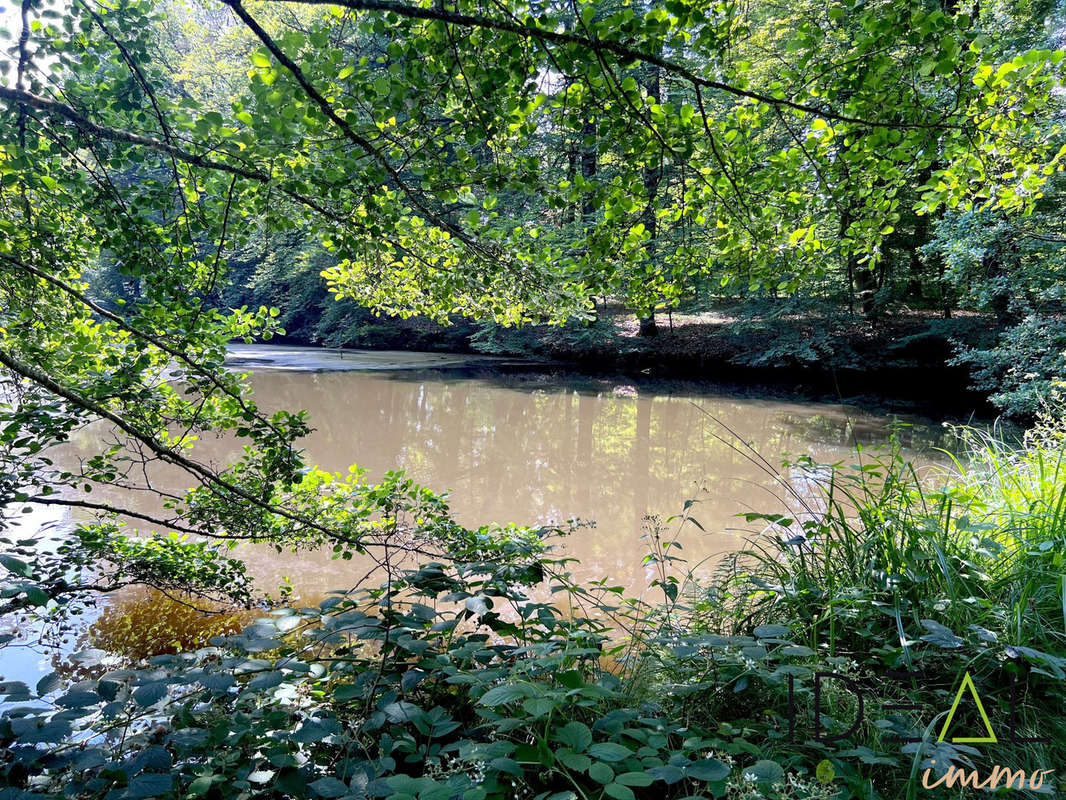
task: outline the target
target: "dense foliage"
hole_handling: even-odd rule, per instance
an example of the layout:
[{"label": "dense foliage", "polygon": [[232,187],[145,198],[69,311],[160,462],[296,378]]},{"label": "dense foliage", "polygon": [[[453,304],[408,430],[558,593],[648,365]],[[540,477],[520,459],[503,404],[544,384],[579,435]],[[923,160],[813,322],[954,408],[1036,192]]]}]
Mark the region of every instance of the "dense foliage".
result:
[{"label": "dense foliage", "polygon": [[[628,304],[650,334],[655,310],[728,291],[759,302],[826,305],[874,320],[907,297],[947,311],[960,304],[996,315],[1006,328],[998,344],[959,353],[1010,404],[1032,412],[1048,401],[1061,374],[1059,313],[1057,181],[1065,151],[1057,125],[1063,57],[1043,25],[1055,9],[997,3],[977,8],[894,0],[777,5],[677,1],[664,4],[366,0],[168,4],[144,0],[20,3],[0,93],[0,608],[7,628],[63,621],[99,593],[140,584],[179,598],[263,607],[265,619],[203,647],[115,665],[81,654],[74,674],[50,676],[34,688],[7,681],[0,725],[0,797],[606,797],[661,796],[898,797],[920,766],[938,770],[975,753],[931,739],[885,754],[882,728],[862,727],[839,746],[786,743],[779,701],[793,682],[864,652],[884,668],[923,665],[940,676],[903,694],[938,706],[964,664],[990,698],[1010,691],[1000,672],[1048,679],[1026,696],[1018,724],[1062,741],[1061,704],[1062,443],[1053,434],[929,494],[897,462],[812,484],[829,492],[793,519],[770,517],[769,550],[711,588],[688,585],[670,571],[676,549],[654,522],[648,532],[662,605],[627,600],[611,585],[574,586],[545,546],[550,531],[456,524],[443,498],[395,473],[374,485],[358,467],[337,475],[307,465],[298,444],[312,424],[301,411],[261,412],[241,376],[223,367],[229,341],[269,339],[289,324],[324,340],[375,313],[479,321],[487,348],[501,325],[552,322],[595,343],[605,332],[589,322],[605,297]],[[373,558],[377,574],[315,608],[293,609],[264,597],[226,550],[241,540]],[[42,506],[78,510],[70,533],[18,537],[15,517]],[[210,463],[196,447],[205,436],[225,436],[236,448],[232,464]],[[1044,768],[1051,750],[1003,748],[1005,763]],[[340,305],[323,315],[320,276]]]},{"label": "dense foliage", "polygon": [[[992,392],[1002,408],[1022,416],[1045,402],[1061,368],[1020,325],[1034,316],[1055,327],[1061,319],[1059,133],[1060,9],[1049,3],[993,3],[970,9],[947,3],[793,4],[678,3],[662,9],[623,3],[500,7],[470,3],[444,9],[362,0],[330,7],[316,4],[74,6],[59,19],[44,10],[9,69],[18,79],[3,95],[17,141],[41,125],[34,165],[66,166],[43,155],[78,148],[87,135],[109,154],[95,169],[127,171],[123,179],[89,182],[104,214],[133,184],[158,186],[144,213],[169,190],[182,207],[167,206],[168,230],[185,214],[198,218],[182,235],[214,274],[195,290],[214,308],[277,306],[296,341],[391,344],[398,324],[373,320],[369,312],[445,321],[466,315],[506,323],[586,319],[597,314],[596,297],[623,301],[655,332],[655,310],[756,300],[771,322],[798,303],[820,318],[849,313],[874,321],[912,309],[933,313],[974,312],[1003,334],[1000,342],[964,337],[956,343],[960,362],[974,365],[976,386],[989,391],[1021,354],[1031,368],[1006,378],[1017,390]],[[93,277],[96,297],[136,302],[143,287],[111,231],[80,271]],[[805,363],[812,353],[788,347],[783,356]],[[847,347],[834,335],[818,353]],[[59,100],[40,94],[51,82]]]}]

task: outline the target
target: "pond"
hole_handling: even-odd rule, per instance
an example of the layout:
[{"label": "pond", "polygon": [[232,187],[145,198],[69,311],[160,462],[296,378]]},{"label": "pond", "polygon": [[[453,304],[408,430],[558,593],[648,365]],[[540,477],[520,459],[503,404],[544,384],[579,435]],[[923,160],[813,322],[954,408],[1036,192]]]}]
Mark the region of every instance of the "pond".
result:
[{"label": "pond", "polygon": [[[572,571],[579,581],[607,579],[638,594],[652,577],[642,565],[650,516],[662,520],[681,511],[687,499],[697,501],[691,511],[701,526],[666,526],[681,541],[688,566],[709,572],[717,555],[736,550],[756,529],[737,515],[750,511],[781,512],[786,494],[779,481],[791,481],[803,491],[810,474],[781,466],[782,458],[808,455],[819,462],[853,462],[858,444],[870,449],[896,435],[907,454],[919,463],[934,461],[947,436],[942,426],[929,419],[894,417],[849,406],[753,396],[708,384],[597,378],[529,367],[490,358],[434,354],[335,352],[288,347],[242,346],[232,349],[232,366],[248,372],[256,399],[264,409],[307,409],[315,430],[302,444],[309,462],[333,471],[345,471],[353,462],[369,470],[371,479],[398,468],[432,490],[448,491],[455,516],[463,523],[560,524],[574,518],[594,522],[561,542],[561,551],[578,559]],[[267,546],[244,546],[237,550],[263,590],[274,593],[282,579],[291,579],[298,602],[313,603],[327,591],[351,587],[367,572],[365,563],[335,560],[326,552],[277,553]],[[80,645],[115,647],[119,641],[151,641],[163,607],[140,591],[126,591],[86,615]],[[0,649],[0,676],[25,680],[33,670],[29,651]],[[224,439],[204,439],[195,448],[200,460],[219,464],[232,455],[232,444]],[[217,621],[200,625],[188,611],[173,606],[170,626],[218,630]]]}]

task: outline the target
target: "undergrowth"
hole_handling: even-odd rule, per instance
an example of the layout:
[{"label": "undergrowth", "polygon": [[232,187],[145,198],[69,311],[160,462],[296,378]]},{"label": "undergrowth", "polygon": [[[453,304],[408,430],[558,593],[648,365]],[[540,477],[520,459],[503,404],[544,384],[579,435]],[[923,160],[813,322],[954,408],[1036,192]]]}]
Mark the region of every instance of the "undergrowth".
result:
[{"label": "undergrowth", "polygon": [[[1028,773],[1056,769],[1066,741],[1066,465],[1062,434],[1048,427],[1014,448],[978,431],[964,431],[966,457],[932,474],[920,474],[895,452],[860,453],[856,466],[795,462],[786,478],[752,453],[780,483],[786,512],[745,515],[759,527],[745,550],[728,556],[711,570],[683,562],[680,539],[699,530],[698,504],[689,502],[677,518],[649,520],[646,534],[656,600],[630,598],[607,580],[577,586],[550,545],[558,531],[514,528],[466,531],[451,522],[444,502],[431,504],[425,528],[447,532],[448,558],[395,572],[378,589],[333,593],[318,607],[274,610],[237,635],[219,635],[206,647],[97,671],[77,684],[52,674],[35,687],[0,683],[7,700],[0,726],[0,797],[189,798],[301,797],[483,798],[892,798],[986,793],[973,787],[923,789],[955,768],[977,769],[983,781],[996,763]],[[1054,796],[1056,775],[1041,774],[1041,785],[1003,791]],[[967,689],[946,731],[942,727],[967,674],[986,714]],[[996,743],[952,741],[983,736],[986,718]]]}]

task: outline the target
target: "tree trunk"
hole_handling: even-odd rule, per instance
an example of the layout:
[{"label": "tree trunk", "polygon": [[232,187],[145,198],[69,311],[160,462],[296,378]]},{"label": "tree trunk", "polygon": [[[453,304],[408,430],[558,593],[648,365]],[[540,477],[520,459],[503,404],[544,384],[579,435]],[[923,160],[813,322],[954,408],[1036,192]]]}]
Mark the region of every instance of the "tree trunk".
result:
[{"label": "tree trunk", "polygon": [[[642,221],[649,238],[645,247],[647,270],[654,271],[657,267],[657,197],[662,176],[661,164],[654,164],[643,168],[643,180],[647,197],[647,203],[642,217]],[[639,333],[643,338],[658,335],[658,328],[655,318],[654,310],[650,310],[646,317],[640,319]],[[650,98],[656,103],[660,102],[660,71],[658,67],[652,66],[649,80],[646,87]]]},{"label": "tree trunk", "polygon": [[[591,182],[595,179],[597,173],[598,157],[598,149],[596,141],[596,125],[594,120],[585,120],[582,130],[582,139],[580,157],[581,175],[586,181]],[[586,194],[582,204],[582,210],[583,222],[588,225],[595,211],[595,203],[593,198]]]},{"label": "tree trunk", "polygon": [[[876,310],[876,281],[872,272],[869,268],[860,266],[855,262],[852,270],[855,280],[855,292],[862,314],[867,317],[874,317]],[[856,257],[851,255],[850,259],[857,262]]]}]

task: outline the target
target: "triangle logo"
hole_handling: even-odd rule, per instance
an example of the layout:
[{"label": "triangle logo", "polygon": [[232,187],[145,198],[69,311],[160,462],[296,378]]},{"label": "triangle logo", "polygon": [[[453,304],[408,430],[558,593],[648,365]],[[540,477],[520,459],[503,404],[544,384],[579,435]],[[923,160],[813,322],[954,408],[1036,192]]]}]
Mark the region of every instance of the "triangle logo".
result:
[{"label": "triangle logo", "polygon": [[967,671],[964,676],[943,726],[937,741],[944,741],[964,693],[968,689],[985,728],[987,735],[982,737],[952,737],[950,741],[954,743],[996,743],[997,739],[993,731],[988,717],[969,672]]}]

